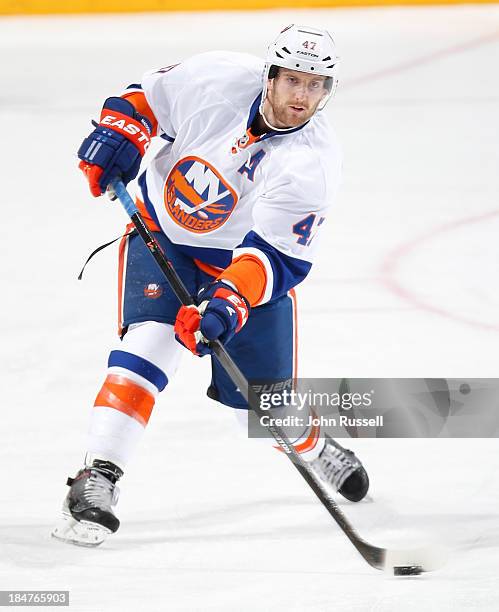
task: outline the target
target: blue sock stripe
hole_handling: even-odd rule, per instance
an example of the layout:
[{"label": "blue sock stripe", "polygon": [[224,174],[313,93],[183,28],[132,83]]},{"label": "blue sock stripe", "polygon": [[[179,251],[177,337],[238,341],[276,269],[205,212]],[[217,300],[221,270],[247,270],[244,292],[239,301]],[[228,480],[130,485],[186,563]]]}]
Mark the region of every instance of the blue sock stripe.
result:
[{"label": "blue sock stripe", "polygon": [[162,391],[168,383],[168,379],[165,373],[151,362],[134,354],[119,350],[115,350],[110,353],[108,361],[108,367],[123,367],[141,376],[157,387],[158,391]]}]

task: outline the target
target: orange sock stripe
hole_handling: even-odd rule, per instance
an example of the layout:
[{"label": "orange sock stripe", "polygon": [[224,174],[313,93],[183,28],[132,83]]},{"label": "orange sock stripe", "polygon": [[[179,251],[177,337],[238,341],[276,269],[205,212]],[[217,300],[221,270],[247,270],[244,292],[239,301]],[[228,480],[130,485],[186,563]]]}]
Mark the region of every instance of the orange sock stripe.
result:
[{"label": "orange sock stripe", "polygon": [[[316,446],[320,437],[320,425],[312,425],[310,432],[306,439],[301,443],[297,445],[295,444],[293,445],[295,449],[298,453],[302,453],[307,452],[313,450]],[[310,414],[312,418],[316,417],[315,413],[311,409]],[[283,452],[282,448],[275,446],[276,449]]]},{"label": "orange sock stripe", "polygon": [[320,425],[312,425],[310,433],[306,440],[302,443],[294,446],[296,451],[299,453],[303,453],[314,449],[319,439],[320,429]]},{"label": "orange sock stripe", "polygon": [[152,110],[149,105],[143,92],[133,92],[129,94],[125,93],[122,97],[131,103],[139,113],[145,117],[151,122],[152,128],[152,136],[155,136],[157,133],[158,122]]},{"label": "orange sock stripe", "polygon": [[267,276],[265,268],[261,261],[255,256],[248,254],[244,254],[239,257],[235,258],[231,264],[219,276],[220,279],[225,279],[231,281],[237,288],[239,293],[245,297],[249,302],[251,306],[257,305],[263,297],[267,281]]},{"label": "orange sock stripe", "polygon": [[150,417],[155,401],[154,396],[147,390],[123,376],[115,375],[108,375],[95,401],[94,406],[101,406],[113,408],[124,413],[140,422],[144,426],[146,426]]}]

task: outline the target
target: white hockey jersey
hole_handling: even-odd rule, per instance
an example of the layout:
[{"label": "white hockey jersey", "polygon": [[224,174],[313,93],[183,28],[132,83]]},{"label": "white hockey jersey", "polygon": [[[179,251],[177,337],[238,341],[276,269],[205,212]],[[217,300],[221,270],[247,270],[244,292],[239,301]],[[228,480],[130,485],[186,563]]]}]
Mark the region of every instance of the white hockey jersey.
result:
[{"label": "white hockey jersey", "polygon": [[263,60],[249,55],[229,52],[208,52],[193,57],[179,64],[147,73],[140,84],[130,86],[129,92],[142,91],[157,122],[157,135],[165,140],[165,146],[156,154],[139,180],[143,199],[150,217],[181,250],[202,262],[224,269],[243,253],[251,253],[265,267],[266,283],[259,305],[281,296],[303,279],[310,269],[317,246],[316,235],[334,198],[340,177],[341,157],[339,146],[324,114],[319,112],[304,126],[282,132],[270,132],[258,139],[248,138],[247,131],[258,111],[262,89]]}]

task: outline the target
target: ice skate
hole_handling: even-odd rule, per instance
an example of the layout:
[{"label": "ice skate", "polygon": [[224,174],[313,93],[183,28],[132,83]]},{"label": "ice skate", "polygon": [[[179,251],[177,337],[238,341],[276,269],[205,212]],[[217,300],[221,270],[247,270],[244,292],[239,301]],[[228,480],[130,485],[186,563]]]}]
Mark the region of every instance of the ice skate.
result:
[{"label": "ice skate", "polygon": [[326,436],[326,442],[324,447],[319,456],[310,463],[323,481],[331,485],[334,489],[350,501],[357,502],[363,499],[367,493],[369,486],[369,479],[367,473],[359,460],[352,451],[344,448],[329,436]]},{"label": "ice skate", "polygon": [[78,472],[75,478],[68,478],[69,492],[65,499],[63,504],[61,521],[52,532],[53,537],[62,541],[82,546],[93,547],[98,546],[111,534],[118,530],[120,523],[118,519],[114,514],[112,508],[118,502],[119,489],[115,484],[123,474],[122,470],[110,462],[94,460],[91,466],[86,466]]}]

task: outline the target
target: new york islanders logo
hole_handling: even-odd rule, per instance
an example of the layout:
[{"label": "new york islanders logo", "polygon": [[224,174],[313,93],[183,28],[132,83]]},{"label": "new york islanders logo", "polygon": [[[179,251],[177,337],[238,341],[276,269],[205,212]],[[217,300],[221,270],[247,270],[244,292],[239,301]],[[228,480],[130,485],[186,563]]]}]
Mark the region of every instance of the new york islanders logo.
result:
[{"label": "new york islanders logo", "polygon": [[145,297],[151,298],[152,299],[156,299],[160,297],[162,295],[163,291],[160,285],[159,285],[155,283],[149,283],[146,287],[145,285],[143,292]]},{"label": "new york islanders logo", "polygon": [[164,190],[164,197],[166,208],[170,216],[177,224],[194,233],[206,233],[216,230],[226,222],[233,210],[238,200],[236,193],[213,166],[200,158],[191,156],[180,160],[172,169],[167,179]]}]

